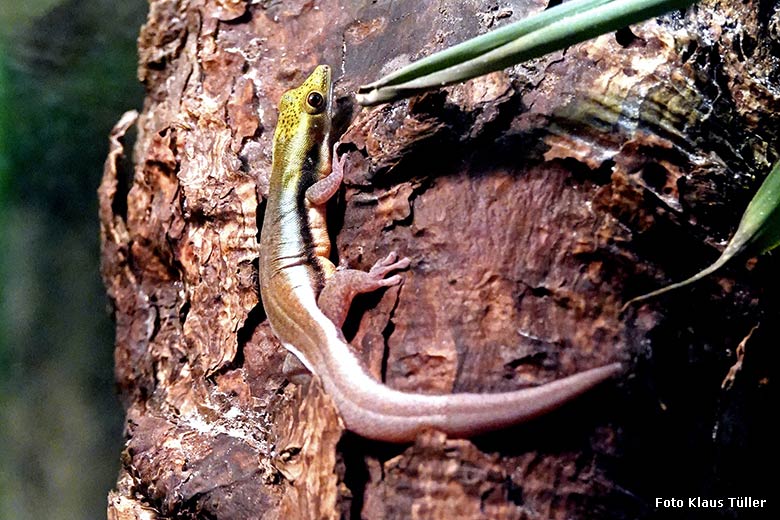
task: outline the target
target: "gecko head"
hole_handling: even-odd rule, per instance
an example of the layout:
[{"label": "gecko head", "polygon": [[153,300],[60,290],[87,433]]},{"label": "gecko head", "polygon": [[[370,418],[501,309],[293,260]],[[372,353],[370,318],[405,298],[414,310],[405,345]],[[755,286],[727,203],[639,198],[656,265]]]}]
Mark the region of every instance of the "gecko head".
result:
[{"label": "gecko head", "polygon": [[330,117],[332,90],[331,73],[330,66],[320,64],[301,85],[284,93],[279,104],[279,116],[274,139],[277,144],[289,143],[296,136],[307,139],[308,143],[300,143],[305,146],[315,142],[326,141],[330,130]]}]

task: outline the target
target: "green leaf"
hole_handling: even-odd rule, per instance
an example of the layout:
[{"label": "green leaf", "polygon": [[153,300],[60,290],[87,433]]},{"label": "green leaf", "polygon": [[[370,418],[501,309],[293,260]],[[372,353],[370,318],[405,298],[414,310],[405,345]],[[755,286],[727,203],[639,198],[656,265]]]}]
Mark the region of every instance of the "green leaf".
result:
[{"label": "green leaf", "polygon": [[685,8],[693,4],[696,0],[572,0],[530,17],[436,53],[388,75],[373,83],[359,87],[357,97],[358,103],[368,106],[407,97],[425,90],[460,82],[556,51],[597,36],[678,8]]},{"label": "green leaf", "polygon": [[719,258],[713,264],[684,281],[678,282],[649,293],[631,299],[623,307],[623,311],[630,305],[665,293],[690,284],[701,279],[717,270],[738,254],[757,255],[771,250],[780,244],[780,162],[777,162],[749,204],[742,217],[737,230]]}]

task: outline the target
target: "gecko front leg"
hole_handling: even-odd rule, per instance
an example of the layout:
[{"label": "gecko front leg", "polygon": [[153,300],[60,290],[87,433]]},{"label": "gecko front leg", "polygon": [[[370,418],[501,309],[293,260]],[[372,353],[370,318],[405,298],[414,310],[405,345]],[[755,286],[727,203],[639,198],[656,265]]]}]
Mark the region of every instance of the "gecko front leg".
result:
[{"label": "gecko front leg", "polygon": [[306,191],[305,195],[307,200],[312,204],[320,206],[325,204],[338,190],[343,180],[346,157],[344,156],[339,159],[337,155],[337,148],[340,142],[336,142],[333,146],[332,151],[332,160],[331,173],[310,186]]}]

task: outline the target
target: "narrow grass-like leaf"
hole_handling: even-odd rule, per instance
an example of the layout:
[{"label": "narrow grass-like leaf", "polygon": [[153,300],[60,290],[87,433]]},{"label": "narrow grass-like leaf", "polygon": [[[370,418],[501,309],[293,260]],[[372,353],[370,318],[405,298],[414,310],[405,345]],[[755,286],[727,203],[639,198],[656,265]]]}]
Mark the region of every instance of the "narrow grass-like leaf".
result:
[{"label": "narrow grass-like leaf", "polygon": [[373,83],[358,88],[357,101],[362,105],[373,105],[406,97],[425,90],[460,82],[565,48],[574,44],[675,9],[686,8],[697,0],[573,0],[497,30],[467,41],[430,56],[392,73]]},{"label": "narrow grass-like leaf", "polygon": [[651,298],[690,284],[701,279],[717,270],[735,256],[741,253],[756,255],[766,252],[780,245],[780,161],[774,167],[752,199],[742,217],[737,230],[719,258],[710,266],[684,281],[672,284],[652,292],[631,299],[623,307],[623,311],[631,304]]},{"label": "narrow grass-like leaf", "polygon": [[392,73],[369,85],[363,86],[358,90],[378,88],[384,86],[397,85],[472,59],[534,31],[538,30],[562,17],[574,15],[613,1],[614,0],[572,0],[556,7],[526,18],[453,46],[417,61]]}]

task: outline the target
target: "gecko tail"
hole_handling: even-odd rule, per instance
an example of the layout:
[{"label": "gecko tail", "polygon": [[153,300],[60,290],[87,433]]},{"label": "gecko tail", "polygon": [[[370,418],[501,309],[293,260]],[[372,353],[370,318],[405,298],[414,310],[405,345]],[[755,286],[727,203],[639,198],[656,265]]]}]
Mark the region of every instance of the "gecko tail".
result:
[{"label": "gecko tail", "polygon": [[322,378],[326,390],[334,399],[347,428],[362,436],[376,440],[399,443],[412,442],[421,431],[430,428],[437,429],[454,438],[466,438],[526,422],[545,414],[571,401],[601,383],[622,373],[624,369],[622,363],[614,363],[584,371],[538,386],[515,391],[489,394],[467,393],[435,395],[401,392],[390,388],[376,381],[351,381],[349,388],[336,388],[331,378]]}]

